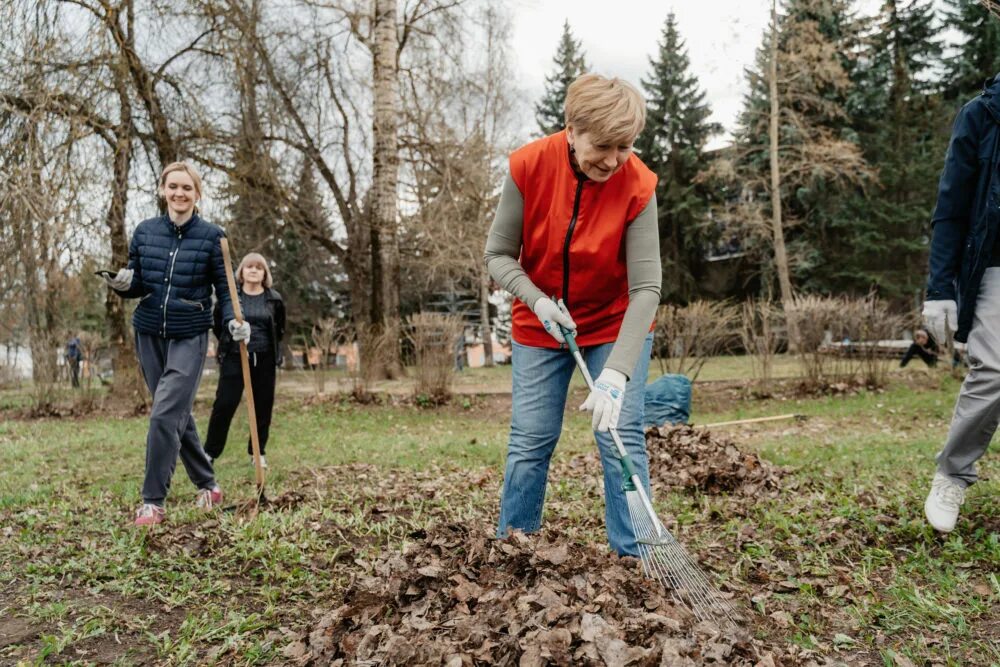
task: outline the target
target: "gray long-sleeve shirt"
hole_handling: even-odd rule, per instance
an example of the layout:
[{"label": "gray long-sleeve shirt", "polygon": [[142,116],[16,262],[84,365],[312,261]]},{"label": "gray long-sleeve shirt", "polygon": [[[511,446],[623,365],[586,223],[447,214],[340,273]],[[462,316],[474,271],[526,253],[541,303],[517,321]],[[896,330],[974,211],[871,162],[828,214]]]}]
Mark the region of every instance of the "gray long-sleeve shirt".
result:
[{"label": "gray long-sleeve shirt", "polygon": [[[645,339],[659,303],[662,273],[659,246],[656,194],[628,227],[625,238],[629,301],[619,333],[606,365],[630,377],[638,360]],[[498,284],[533,309],[537,300],[545,295],[531,280],[518,261],[522,246],[524,200],[513,179],[508,175],[505,180],[494,220],[487,239],[485,259],[489,273]]]}]

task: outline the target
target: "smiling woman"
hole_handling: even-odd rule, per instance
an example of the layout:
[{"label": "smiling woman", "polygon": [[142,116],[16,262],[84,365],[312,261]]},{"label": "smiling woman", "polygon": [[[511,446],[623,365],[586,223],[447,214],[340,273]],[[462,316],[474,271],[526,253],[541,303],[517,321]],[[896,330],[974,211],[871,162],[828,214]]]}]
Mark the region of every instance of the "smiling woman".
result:
[{"label": "smiling woman", "polygon": [[197,203],[202,197],[202,184],[201,177],[195,169],[186,163],[176,161],[163,170],[160,178],[158,195],[166,202],[169,217],[174,224],[183,225],[197,210]]},{"label": "smiling woman", "polygon": [[519,299],[513,309],[513,415],[497,534],[503,538],[511,528],[527,532],[539,530],[549,462],[560,435],[569,382],[575,368],[575,360],[563,347],[562,327],[574,331],[589,368],[601,373],[582,409],[593,411],[592,422],[604,463],[607,531],[610,546],[621,555],[638,555],[638,544],[628,515],[621,468],[608,430],[616,429],[648,493],[647,459],[643,433],[643,393],[652,343],[651,327],[660,293],[661,273],[655,193],[656,177],[631,150],[645,123],[645,104],[638,90],[623,80],[588,73],[575,80],[567,90],[565,109],[566,129],[521,147],[510,156],[510,171],[486,245],[485,258],[492,278]]},{"label": "smiling woman", "polygon": [[174,162],[162,170],[157,191],[167,207],[167,215],[144,220],[137,227],[130,242],[128,266],[106,281],[122,298],[140,298],[133,316],[136,349],[143,375],[153,399],[147,438],[146,472],[142,490],[143,502],[137,513],[135,525],[159,524],[165,516],[165,502],[178,455],[198,491],[196,504],[208,510],[223,499],[210,460],[201,445],[191,411],[207,354],[208,331],[212,326],[211,298],[214,289],[222,319],[236,340],[250,338],[250,325],[234,322],[221,246],[224,230],[198,217],[197,204],[202,195],[202,182],[196,170],[188,163]]}]

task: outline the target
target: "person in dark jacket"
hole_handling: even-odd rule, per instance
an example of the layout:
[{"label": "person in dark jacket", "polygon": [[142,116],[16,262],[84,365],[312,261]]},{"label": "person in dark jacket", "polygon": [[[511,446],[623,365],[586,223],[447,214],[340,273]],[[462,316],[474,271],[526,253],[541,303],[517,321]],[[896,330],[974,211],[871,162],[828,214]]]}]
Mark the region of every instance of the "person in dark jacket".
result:
[{"label": "person in dark jacket", "polygon": [[76,336],[72,336],[66,344],[65,358],[69,367],[71,375],[71,383],[73,388],[80,388],[79,375],[80,366],[83,358],[80,339]]},{"label": "person in dark jacket", "polygon": [[[936,367],[940,353],[940,349],[937,343],[925,328],[917,328],[913,335],[913,341],[905,353],[900,363],[900,368],[906,367],[911,360],[915,357],[919,357],[928,367]],[[953,369],[961,363],[961,357],[959,352],[956,348],[953,353],[952,365]]]},{"label": "person in dark jacket", "polygon": [[918,356],[928,367],[932,367],[936,366],[938,359],[938,345],[925,329],[919,328],[914,332],[913,341],[905,353],[900,363],[901,368],[907,366],[910,360]]},{"label": "person in dark jacket", "polygon": [[143,501],[134,523],[141,526],[160,523],[165,518],[165,501],[179,454],[189,477],[198,490],[196,505],[208,510],[222,501],[222,492],[215,480],[213,467],[199,440],[192,409],[207,354],[208,332],[212,325],[211,301],[213,289],[222,310],[222,317],[233,338],[245,340],[250,337],[250,325],[234,321],[221,246],[224,230],[200,218],[196,205],[201,196],[201,179],[193,167],[180,161],[168,165],[160,175],[158,192],[166,202],[167,214],[140,222],[131,239],[128,265],[106,281],[122,298],[140,298],[133,316],[137,356],[153,400],[146,446],[146,467],[142,493]]},{"label": "person in dark jacket", "polygon": [[957,115],[940,180],[936,207],[933,215],[928,280],[923,316],[931,335],[943,342],[952,331],[957,348],[966,345],[970,369],[962,386],[947,439],[936,459],[937,468],[925,506],[925,516],[936,530],[947,533],[954,529],[967,487],[977,481],[976,462],[984,454],[1000,420],[1000,218],[1000,74],[986,85],[983,92],[963,106]]},{"label": "person in dark jacket", "polygon": [[[282,343],[285,327],[285,308],[281,296],[273,287],[272,275],[264,256],[251,252],[243,258],[236,273],[240,303],[244,319],[250,323],[253,333],[247,344],[251,386],[253,393],[262,467],[267,467],[265,454],[274,403],[277,367],[282,366]],[[231,422],[240,402],[243,390],[242,368],[238,344],[223,326],[223,311],[218,303],[215,309],[215,333],[219,341],[217,359],[220,366],[220,378],[205,440],[205,451],[214,460],[221,456],[226,443]],[[248,454],[252,455],[252,445],[248,439]]]}]

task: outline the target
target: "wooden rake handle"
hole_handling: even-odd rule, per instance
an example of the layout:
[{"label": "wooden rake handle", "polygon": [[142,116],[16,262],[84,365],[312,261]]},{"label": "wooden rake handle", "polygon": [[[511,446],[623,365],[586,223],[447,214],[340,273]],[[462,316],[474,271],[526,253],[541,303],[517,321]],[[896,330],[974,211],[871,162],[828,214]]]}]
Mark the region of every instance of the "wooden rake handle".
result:
[{"label": "wooden rake handle", "polygon": [[[265,481],[261,458],[254,399],[250,375],[249,359],[246,341],[240,341],[239,344],[243,381],[247,402],[251,442],[259,499],[263,491]],[[229,250],[228,238],[222,237],[221,245],[227,281],[235,320],[240,323],[244,322]]]}]

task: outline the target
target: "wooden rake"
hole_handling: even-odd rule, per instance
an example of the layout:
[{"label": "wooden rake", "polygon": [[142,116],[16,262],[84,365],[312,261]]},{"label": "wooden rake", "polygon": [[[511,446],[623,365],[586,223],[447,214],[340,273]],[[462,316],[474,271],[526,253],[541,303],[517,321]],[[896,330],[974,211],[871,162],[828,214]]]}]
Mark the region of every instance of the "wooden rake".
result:
[{"label": "wooden rake", "polygon": [[[251,382],[248,350],[246,341],[240,341],[239,346],[244,387],[247,403],[252,453],[255,469],[257,491],[256,498],[256,507],[266,503],[267,499],[264,493],[265,483],[265,474],[261,462],[260,449],[253,393]],[[235,319],[238,323],[244,322],[229,250],[228,238],[222,237],[221,245],[227,281]]]},{"label": "wooden rake", "polygon": [[[637,540],[641,560],[646,576],[660,582],[676,602],[687,608],[700,620],[714,619],[738,625],[737,614],[732,606],[701,570],[698,563],[663,525],[656,513],[616,429],[612,427],[609,431],[614,443],[622,470],[623,484],[633,530]],[[559,326],[589,389],[594,390],[593,380],[572,331]]]}]

